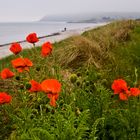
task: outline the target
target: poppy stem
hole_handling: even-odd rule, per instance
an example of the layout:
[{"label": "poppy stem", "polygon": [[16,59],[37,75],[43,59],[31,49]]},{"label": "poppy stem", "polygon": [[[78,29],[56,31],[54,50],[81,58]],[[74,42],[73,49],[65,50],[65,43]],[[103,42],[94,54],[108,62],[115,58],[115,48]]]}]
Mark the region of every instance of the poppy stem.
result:
[{"label": "poppy stem", "polygon": [[35,47],[35,43],[33,43],[33,47]]},{"label": "poppy stem", "polygon": [[38,95],[36,91],[35,94],[35,98],[38,99]]},{"label": "poppy stem", "polygon": [[41,118],[43,115],[42,111],[43,113],[42,106],[43,105],[38,106],[40,107]]},{"label": "poppy stem", "polygon": [[20,53],[19,56],[20,58],[24,58],[23,57]]},{"label": "poppy stem", "polygon": [[30,78],[31,80],[32,78],[32,77],[29,71],[27,69],[26,71],[28,74]]}]

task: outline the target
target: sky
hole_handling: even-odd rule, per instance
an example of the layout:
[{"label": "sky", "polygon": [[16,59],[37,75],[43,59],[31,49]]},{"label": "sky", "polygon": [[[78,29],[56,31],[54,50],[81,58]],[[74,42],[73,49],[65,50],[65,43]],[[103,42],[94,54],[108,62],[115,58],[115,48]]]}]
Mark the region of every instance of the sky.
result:
[{"label": "sky", "polygon": [[83,13],[104,12],[140,12],[140,0],[0,0],[0,22],[21,21],[36,21],[40,19],[44,16],[48,15],[48,16],[52,15],[75,14]]}]

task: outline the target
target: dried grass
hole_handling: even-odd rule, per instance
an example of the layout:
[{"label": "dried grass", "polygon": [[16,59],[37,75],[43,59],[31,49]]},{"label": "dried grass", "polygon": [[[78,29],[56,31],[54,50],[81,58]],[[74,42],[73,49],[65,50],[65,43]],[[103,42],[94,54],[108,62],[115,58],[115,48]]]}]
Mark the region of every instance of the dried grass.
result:
[{"label": "dried grass", "polygon": [[101,61],[106,58],[103,51],[101,49],[100,45],[95,41],[91,41],[86,38],[87,37],[79,36],[75,36],[74,38],[73,36],[69,42],[69,45],[62,47],[64,48],[57,49],[56,55],[57,53],[58,58],[58,62],[60,62],[62,66],[67,67],[76,68],[84,65],[89,66],[87,65],[93,64],[98,68],[102,67],[101,66]]},{"label": "dried grass", "polygon": [[134,28],[135,22],[130,20],[128,21],[120,21],[109,24],[103,27],[100,27],[96,29],[91,30],[86,32],[81,36],[75,36],[70,38],[66,40],[62,47],[58,48],[56,52],[55,51],[55,56],[57,56],[57,60],[62,66],[67,67],[74,69],[78,68],[82,66],[88,66],[92,64],[96,67],[99,68],[100,68],[104,65],[106,60],[108,61],[106,62],[113,62],[114,59],[112,57],[110,51],[111,48],[118,46],[118,43],[124,41],[130,40],[131,39],[130,36],[131,30]]}]

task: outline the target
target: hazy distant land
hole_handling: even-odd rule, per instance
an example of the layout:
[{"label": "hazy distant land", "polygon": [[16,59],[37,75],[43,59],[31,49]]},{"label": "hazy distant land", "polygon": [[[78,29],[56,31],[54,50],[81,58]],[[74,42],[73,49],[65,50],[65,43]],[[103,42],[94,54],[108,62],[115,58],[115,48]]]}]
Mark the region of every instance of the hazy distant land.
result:
[{"label": "hazy distant land", "polygon": [[79,14],[71,15],[73,14],[67,15],[57,15],[49,16],[45,16],[39,20],[43,22],[46,21],[53,21],[58,22],[62,21],[60,22],[76,23],[94,23],[103,22],[107,22],[115,20],[130,19],[140,19],[140,12],[101,12],[97,13],[89,13]]}]

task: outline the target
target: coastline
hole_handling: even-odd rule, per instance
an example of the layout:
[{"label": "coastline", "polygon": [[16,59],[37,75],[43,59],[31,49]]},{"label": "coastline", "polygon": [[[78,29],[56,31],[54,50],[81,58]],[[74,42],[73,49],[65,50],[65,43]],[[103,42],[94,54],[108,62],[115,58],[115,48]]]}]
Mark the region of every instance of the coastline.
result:
[{"label": "coastline", "polygon": [[[60,33],[58,32],[54,33],[49,35],[38,37],[39,40],[46,37],[52,37],[50,36],[60,35]],[[4,44],[1,44],[0,47],[3,47],[11,44],[13,43],[8,43]],[[19,41],[16,43],[23,43],[27,41],[25,40],[21,40],[23,41]]]},{"label": "coastline", "polygon": [[[93,27],[88,27],[81,29],[76,29],[64,31],[59,32],[44,36],[37,37],[39,38],[39,42],[35,44],[37,45],[35,46],[41,46],[44,42],[49,41],[52,43],[58,42],[67,38],[75,35],[79,35],[86,31],[87,31],[91,29],[97,28],[98,27],[103,26],[109,23],[100,23],[95,26]],[[7,44],[0,45],[0,59],[6,57],[10,55],[12,55],[12,51],[11,53],[9,49],[11,43],[5,43]],[[19,41],[19,42],[21,45],[23,49],[27,48],[31,49],[29,48],[33,47],[32,44],[31,44],[27,42],[25,41],[27,40],[21,40],[23,41]]]}]

